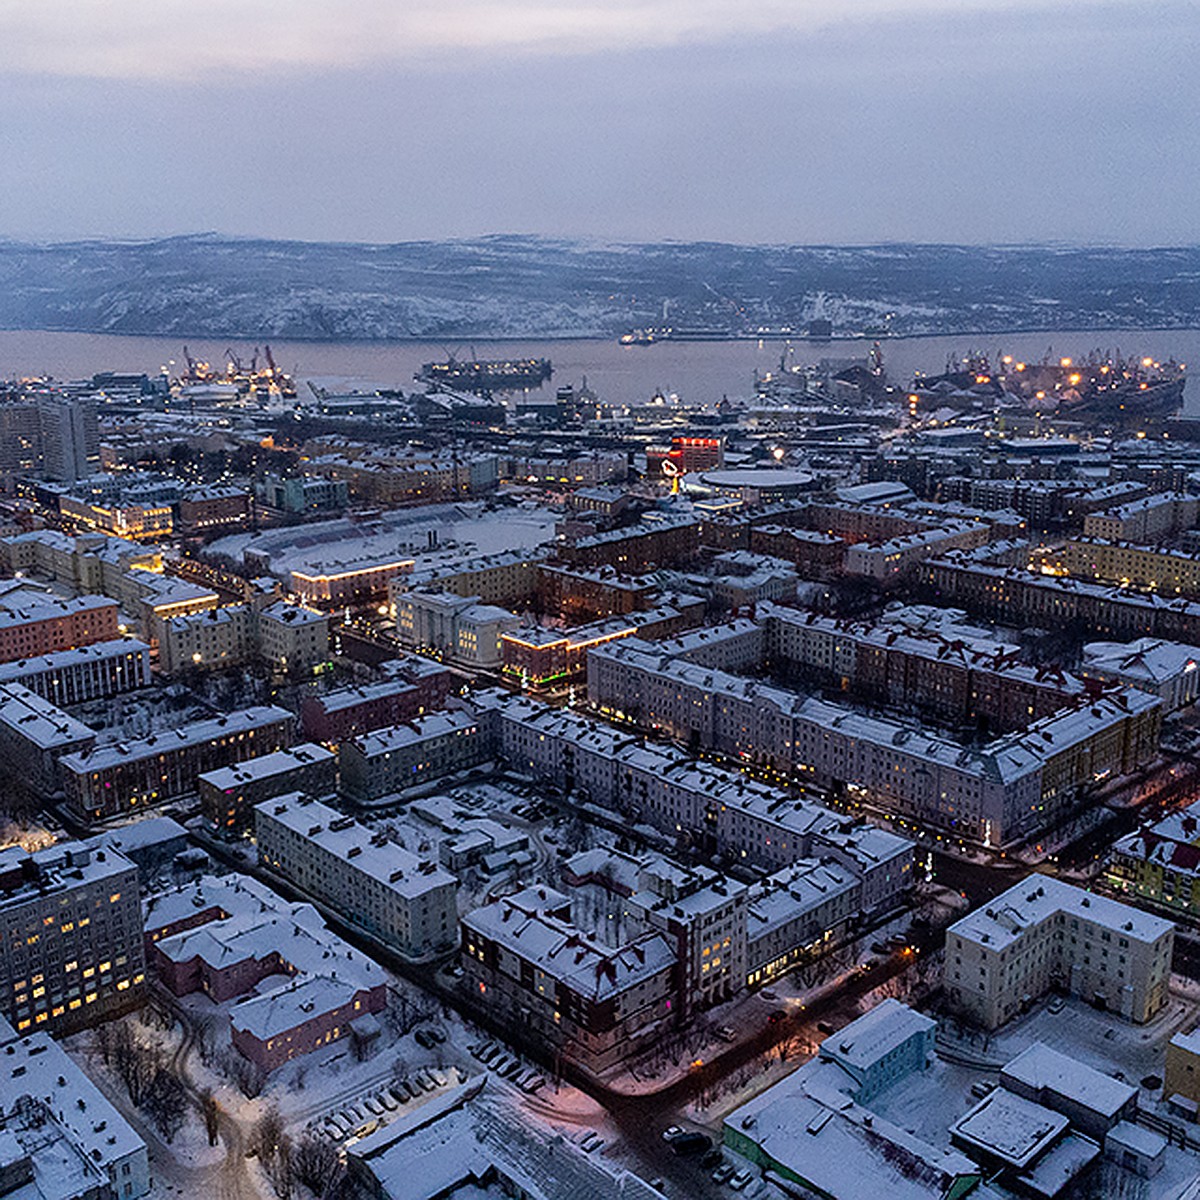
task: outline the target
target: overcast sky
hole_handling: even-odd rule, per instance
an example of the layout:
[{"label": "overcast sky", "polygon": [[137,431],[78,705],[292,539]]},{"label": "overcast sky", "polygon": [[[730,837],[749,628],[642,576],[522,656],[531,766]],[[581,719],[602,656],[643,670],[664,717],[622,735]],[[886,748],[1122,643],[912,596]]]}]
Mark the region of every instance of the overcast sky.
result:
[{"label": "overcast sky", "polygon": [[1200,166],[1200,10],[1194,0],[753,0],[327,0],[0,0],[0,139],[6,178],[0,198],[0,235],[53,239],[93,235],[138,237],[201,231],[319,240],[394,241],[511,232],[621,239],[711,239],[740,242],[998,241],[1063,240],[1147,245],[1196,241]]}]

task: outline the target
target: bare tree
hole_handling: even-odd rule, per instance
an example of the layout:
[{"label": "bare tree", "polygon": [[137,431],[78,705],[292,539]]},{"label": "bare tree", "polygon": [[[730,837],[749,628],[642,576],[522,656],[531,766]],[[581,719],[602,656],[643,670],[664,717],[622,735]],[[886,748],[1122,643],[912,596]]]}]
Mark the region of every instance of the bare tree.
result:
[{"label": "bare tree", "polygon": [[273,1162],[284,1134],[284,1125],[282,1117],[278,1109],[272,1105],[265,1110],[254,1125],[249,1142],[249,1150],[263,1162],[264,1166]]},{"label": "bare tree", "polygon": [[182,1082],[174,1072],[161,1066],[157,1071],[143,1098],[142,1106],[169,1145],[184,1124],[188,1108],[188,1098]]},{"label": "bare tree", "polygon": [[125,1087],[132,1103],[140,1108],[162,1065],[161,1054],[157,1047],[148,1045],[137,1038],[128,1022],[122,1022],[115,1027],[112,1037],[111,1060],[113,1068]]},{"label": "bare tree", "polygon": [[330,1196],[341,1182],[342,1168],[336,1147],[327,1141],[307,1133],[297,1144],[292,1155],[292,1166],[295,1178],[319,1198]]}]

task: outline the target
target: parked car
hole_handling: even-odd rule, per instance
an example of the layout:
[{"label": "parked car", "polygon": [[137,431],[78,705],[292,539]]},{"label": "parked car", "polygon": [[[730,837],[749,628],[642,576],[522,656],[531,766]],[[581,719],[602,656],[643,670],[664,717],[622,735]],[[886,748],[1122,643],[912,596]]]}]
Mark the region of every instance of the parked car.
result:
[{"label": "parked car", "polygon": [[418,1029],[414,1034],[414,1038],[420,1046],[426,1049],[430,1049],[437,1044],[436,1040],[432,1035],[431,1031],[424,1029]]},{"label": "parked car", "polygon": [[662,1139],[667,1142],[671,1142],[676,1138],[685,1132],[683,1128],[677,1125],[671,1125],[661,1133]]},{"label": "parked car", "polygon": [[735,1172],[735,1167],[729,1163],[723,1163],[711,1172],[711,1178],[714,1183],[721,1184],[725,1183],[731,1179]]},{"label": "parked car", "polygon": [[1065,1007],[1065,999],[1061,996],[1056,996],[1051,997],[1047,1004],[1047,1010],[1052,1014],[1057,1014],[1062,1012]]},{"label": "parked car", "polygon": [[689,1131],[681,1134],[673,1139],[670,1144],[673,1152],[679,1157],[699,1155],[712,1148],[712,1141],[708,1136],[696,1131]]},{"label": "parked car", "polygon": [[736,1039],[736,1032],[731,1026],[720,1026],[714,1032],[716,1037],[720,1040],[727,1043],[733,1043]]},{"label": "parked car", "polygon": [[753,1173],[748,1169],[743,1169],[731,1177],[728,1182],[729,1187],[736,1191],[744,1190],[753,1179]]}]

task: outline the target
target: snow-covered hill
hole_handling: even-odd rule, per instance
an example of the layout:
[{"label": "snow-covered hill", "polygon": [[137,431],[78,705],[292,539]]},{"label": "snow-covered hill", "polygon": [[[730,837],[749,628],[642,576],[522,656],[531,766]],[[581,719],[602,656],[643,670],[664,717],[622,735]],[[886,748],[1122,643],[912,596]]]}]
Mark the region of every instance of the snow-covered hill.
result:
[{"label": "snow-covered hill", "polygon": [[511,236],[387,245],[298,243],[201,235],[141,242],[95,241],[41,245],[0,240],[0,328],[245,338],[333,339],[612,336],[632,327],[661,324],[665,302],[671,324],[744,329],[804,325],[814,317],[828,317],[841,333],[885,325],[896,333],[1200,325],[1200,247],[1141,250],[1055,246],[975,247],[901,244],[859,247],[746,247],[715,243],[618,244]]}]

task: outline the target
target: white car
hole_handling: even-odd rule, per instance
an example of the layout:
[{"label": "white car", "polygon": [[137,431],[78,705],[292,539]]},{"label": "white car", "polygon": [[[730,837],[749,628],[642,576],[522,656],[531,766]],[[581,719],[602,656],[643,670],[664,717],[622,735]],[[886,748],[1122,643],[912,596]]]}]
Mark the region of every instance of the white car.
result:
[{"label": "white car", "polygon": [[728,1186],[735,1191],[741,1191],[745,1189],[753,1179],[753,1173],[748,1169],[743,1169],[735,1174],[728,1182]]}]

